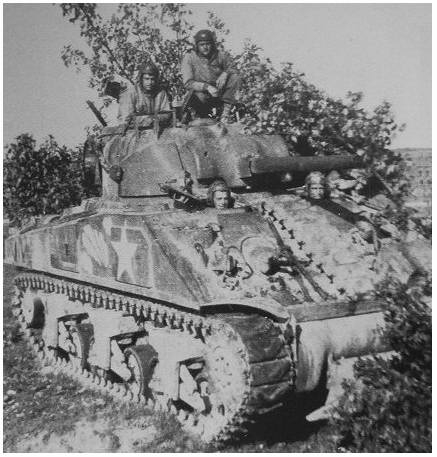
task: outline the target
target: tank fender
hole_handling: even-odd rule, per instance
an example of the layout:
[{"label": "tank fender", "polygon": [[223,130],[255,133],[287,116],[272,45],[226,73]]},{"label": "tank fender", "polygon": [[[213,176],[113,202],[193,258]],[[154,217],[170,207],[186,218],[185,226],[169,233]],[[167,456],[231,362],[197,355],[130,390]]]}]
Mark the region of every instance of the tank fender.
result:
[{"label": "tank fender", "polygon": [[[328,360],[327,387],[329,393],[323,406],[317,409],[306,416],[306,420],[310,422],[328,419],[332,416],[333,411],[338,404],[340,399],[344,392],[343,385],[342,387],[343,381],[351,381],[355,380],[354,373],[354,364],[360,359],[369,359],[372,355],[368,355],[363,357],[359,357],[341,358],[340,360],[334,361],[332,357]],[[395,355],[395,351],[388,351],[377,354],[377,355],[385,360],[389,360]],[[362,387],[362,383],[358,383],[358,388]]]},{"label": "tank fender", "polygon": [[297,327],[297,367],[296,390],[300,392],[310,392],[316,388],[327,371],[330,361],[336,361],[343,358],[347,359],[385,351],[389,349],[386,342],[382,337],[380,331],[384,326],[384,318],[382,312],[351,316],[299,323]]},{"label": "tank fender", "polygon": [[232,300],[232,302],[225,300],[218,300],[209,302],[201,305],[200,308],[201,313],[208,314],[215,312],[219,310],[223,311],[234,312],[239,310],[244,311],[255,311],[259,313],[267,315],[276,321],[282,323],[286,322],[290,320],[290,315],[286,308],[276,301],[267,297],[262,298],[252,298],[239,301],[240,300]]}]

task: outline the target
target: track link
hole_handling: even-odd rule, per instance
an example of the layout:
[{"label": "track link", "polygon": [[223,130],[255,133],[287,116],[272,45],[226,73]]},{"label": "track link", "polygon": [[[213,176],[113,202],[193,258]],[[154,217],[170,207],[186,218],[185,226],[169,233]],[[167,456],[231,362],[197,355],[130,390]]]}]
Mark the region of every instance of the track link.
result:
[{"label": "track link", "polygon": [[[299,240],[296,235],[296,231],[290,222],[288,217],[276,208],[274,198],[268,200],[270,201],[260,200],[254,204],[263,217],[274,225],[281,237],[291,248],[294,254],[303,262],[309,263],[309,266],[305,268],[307,272],[320,289],[332,299],[344,299],[351,296],[348,292],[348,287],[338,282],[333,272],[329,271],[329,268],[325,264],[324,258],[314,252],[310,251],[303,240]],[[320,293],[316,293],[316,298],[318,294],[323,297]]]},{"label": "track link", "polygon": [[[49,363],[58,371],[74,377],[84,384],[105,392],[122,401],[135,403],[150,408],[175,414],[185,429],[198,435],[207,441],[224,441],[244,436],[252,424],[260,419],[261,415],[281,406],[282,402],[292,389],[295,373],[291,352],[278,325],[264,316],[241,314],[223,314],[207,317],[180,310],[170,303],[159,303],[139,297],[130,296],[38,273],[22,273],[15,278],[15,291],[12,303],[13,311],[29,343],[41,360]],[[31,290],[36,294],[60,294],[96,308],[115,310],[135,316],[141,320],[179,332],[186,332],[194,339],[199,339],[208,346],[211,357],[211,378],[217,391],[223,391],[232,395],[234,385],[239,385],[238,398],[229,398],[232,408],[219,416],[213,411],[206,415],[188,412],[171,402],[164,402],[134,395],[125,384],[110,381],[97,370],[92,371],[59,356],[56,350],[47,347],[41,335],[41,330],[29,328],[21,306],[24,292]]]}]

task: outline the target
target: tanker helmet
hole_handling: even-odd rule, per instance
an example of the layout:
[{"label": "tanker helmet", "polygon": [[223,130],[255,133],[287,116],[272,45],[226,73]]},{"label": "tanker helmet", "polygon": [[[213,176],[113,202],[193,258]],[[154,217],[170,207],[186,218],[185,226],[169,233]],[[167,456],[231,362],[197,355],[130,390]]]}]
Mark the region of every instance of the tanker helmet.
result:
[{"label": "tanker helmet", "polygon": [[153,62],[149,61],[141,64],[138,68],[138,78],[141,79],[142,75],[147,74],[153,76],[157,79],[159,78],[159,70]]},{"label": "tanker helmet", "polygon": [[325,184],[325,177],[322,173],[318,171],[314,171],[314,172],[309,173],[305,180],[305,184],[307,185],[314,184]]},{"label": "tanker helmet", "polygon": [[305,182],[307,194],[308,197],[314,199],[321,199],[325,197],[326,191],[326,179],[322,172],[317,171],[312,172],[306,177]]},{"label": "tanker helmet", "polygon": [[206,30],[201,30],[196,33],[194,37],[194,40],[196,45],[201,41],[208,41],[214,43],[215,43],[215,36],[213,32],[205,29]]},{"label": "tanker helmet", "polygon": [[[230,200],[230,192],[229,188],[226,183],[222,180],[217,180],[212,183],[208,189],[207,196],[207,202],[208,206],[213,207],[215,206],[214,197],[215,193],[218,192],[226,192],[228,199]],[[229,200],[228,204],[232,203],[230,201]]]}]

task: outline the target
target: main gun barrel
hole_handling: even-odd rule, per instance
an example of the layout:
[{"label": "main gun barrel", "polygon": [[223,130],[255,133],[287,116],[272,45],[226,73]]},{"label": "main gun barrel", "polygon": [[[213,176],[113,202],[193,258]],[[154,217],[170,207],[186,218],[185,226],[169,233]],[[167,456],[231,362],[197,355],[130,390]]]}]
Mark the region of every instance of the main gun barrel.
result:
[{"label": "main gun barrel", "polygon": [[283,172],[298,172],[307,173],[313,171],[320,171],[325,172],[333,170],[337,170],[363,167],[363,164],[359,157],[348,154],[337,154],[339,155],[319,156],[311,156],[267,157],[262,157],[251,159],[249,168],[252,175],[273,174]]}]

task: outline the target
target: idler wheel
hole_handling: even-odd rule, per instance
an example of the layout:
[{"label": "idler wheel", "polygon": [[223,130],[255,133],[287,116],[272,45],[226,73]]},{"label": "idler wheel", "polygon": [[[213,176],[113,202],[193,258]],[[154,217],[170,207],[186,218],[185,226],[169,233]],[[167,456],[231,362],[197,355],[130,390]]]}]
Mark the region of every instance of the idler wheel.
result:
[{"label": "idler wheel", "polygon": [[146,399],[151,397],[151,392],[148,386],[151,379],[152,379],[154,368],[158,362],[158,354],[154,348],[148,344],[143,345],[138,345],[127,348],[124,352],[126,359],[126,364],[131,373],[131,376],[127,383],[130,390],[133,394],[135,398],[145,397]]},{"label": "idler wheel", "polygon": [[71,327],[71,337],[73,345],[75,349],[74,352],[69,354],[69,356],[73,364],[79,368],[86,369],[88,362],[89,351],[94,335],[93,325],[88,323],[83,323],[81,324],[77,324]]},{"label": "idler wheel", "polygon": [[33,292],[29,290],[24,295],[22,301],[22,305],[23,315],[26,323],[28,327],[38,329],[44,326],[45,317],[44,310],[44,306],[40,298]]}]

